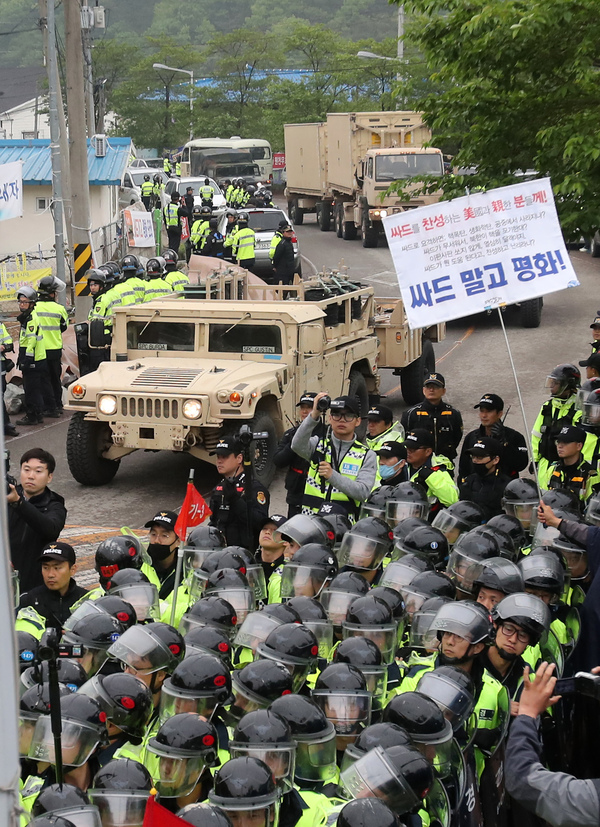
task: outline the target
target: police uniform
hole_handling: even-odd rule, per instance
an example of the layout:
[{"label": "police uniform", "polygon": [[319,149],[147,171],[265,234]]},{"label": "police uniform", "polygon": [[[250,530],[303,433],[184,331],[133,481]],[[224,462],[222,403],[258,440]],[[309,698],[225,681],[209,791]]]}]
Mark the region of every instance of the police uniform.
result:
[{"label": "police uniform", "polygon": [[151,206],[152,198],[154,190],[154,185],[148,176],[146,181],[145,179],[140,188],[141,192],[141,199],[147,211],[151,211]]},{"label": "police uniform", "polygon": [[201,218],[194,221],[192,226],[190,236],[192,247],[194,253],[199,253],[201,252],[210,229],[210,223],[208,219]]},{"label": "police uniform", "polygon": [[[270,495],[263,485],[253,478],[250,484],[250,491],[246,493],[246,473],[243,471],[233,478],[223,478],[213,490],[210,496],[209,506],[211,511],[210,524],[217,527],[224,533],[228,545],[239,545],[249,549],[257,548],[259,532],[269,514]],[[234,437],[224,437],[218,443],[213,454],[227,455],[243,453],[243,449]]]},{"label": "police uniform", "polygon": [[[246,269],[251,270],[255,263],[255,248],[256,238],[254,230],[242,223],[232,239],[231,249],[233,260]],[[226,239],[225,243],[228,247]]]},{"label": "police uniform", "polygon": [[68,315],[65,307],[53,300],[40,299],[36,304],[35,311],[40,322],[40,326],[46,350],[48,376],[53,398],[46,400],[50,412],[59,412],[63,409],[61,375],[62,365],[62,351],[63,345],[62,334],[68,329]]},{"label": "police uniform", "polygon": [[188,276],[177,268],[168,272],[163,276],[163,280],[170,286],[173,292],[183,292],[190,283]]},{"label": "police uniform", "polygon": [[[493,427],[493,431],[490,435],[500,443],[501,448],[499,469],[505,475],[514,480],[528,465],[528,451],[525,438],[521,433],[498,422]],[[466,435],[462,446],[459,463],[459,477],[464,478],[471,473],[470,457],[468,452],[478,440],[487,435],[485,426],[481,425]],[[504,403],[501,397],[495,394],[484,394],[474,409],[483,407],[501,412],[504,408]]]},{"label": "police uniform", "polygon": [[[401,423],[406,432],[416,429],[425,429],[433,435],[434,441],[434,453],[444,456],[453,461],[457,455],[457,448],[462,437],[463,429],[462,417],[459,411],[443,401],[436,406],[425,400],[404,412]],[[445,381],[442,375],[438,373],[433,373],[426,378],[424,384],[432,383],[445,388]]]},{"label": "police uniform", "polygon": [[[288,506],[288,518],[301,512],[306,476],[310,462],[294,452],[291,446],[294,437],[300,425],[296,425],[284,432],[273,458],[274,465],[278,468],[288,468],[285,479],[286,499]],[[312,407],[316,393],[308,392],[302,395],[296,407],[304,404]]]},{"label": "police uniform", "polygon": [[[460,499],[472,501],[481,506],[484,511],[487,520],[496,515],[503,513],[502,500],[506,486],[510,482],[510,478],[499,471],[499,466],[494,467],[492,471],[488,473],[484,466],[473,464],[469,474],[462,479],[459,486]],[[474,456],[494,458],[500,456],[501,444],[493,438],[484,436],[476,442],[468,451],[469,456]],[[473,469],[483,468],[487,472],[482,476]]]},{"label": "police uniform", "polygon": [[17,318],[21,325],[18,362],[23,374],[24,399],[27,417],[16,424],[38,424],[43,422],[42,416],[44,409],[44,391],[48,384],[47,371],[46,349],[39,319],[33,305],[29,310],[20,314]]},{"label": "police uniform", "polygon": [[[600,489],[600,475],[597,468],[584,459],[583,450],[575,463],[568,465],[561,457],[548,466],[542,474],[541,470],[538,477],[540,488],[545,489],[567,489],[577,496],[582,506],[596,490]],[[585,431],[574,426],[564,426],[557,436],[555,441],[584,443],[586,439]]]},{"label": "police uniform", "polygon": [[543,404],[533,426],[531,438],[533,456],[533,460],[537,465],[540,478],[545,477],[549,465],[558,459],[555,444],[556,436],[563,426],[576,424],[581,418],[582,412],[575,407],[576,395],[572,394],[568,399],[552,397]]},{"label": "police uniform", "polygon": [[113,309],[119,302],[119,298],[112,287],[107,290],[104,289],[93,298],[93,304],[88,316],[88,322],[98,319],[103,320],[106,347],[100,348],[90,348],[89,363],[90,371],[96,370],[102,361],[110,360],[110,346],[112,337],[113,321]]},{"label": "police uniform", "polygon": [[181,244],[182,227],[181,222],[181,217],[185,212],[179,205],[178,201],[172,201],[163,209],[163,218],[168,237],[168,248],[178,251]]},{"label": "police uniform", "polygon": [[[420,467],[416,469],[411,465],[407,465],[408,477],[410,481],[419,483],[426,489],[431,506],[429,517],[431,521],[441,506],[448,506],[459,500],[458,488],[454,482],[452,475],[453,465],[447,457],[435,454],[431,454]],[[407,434],[405,442],[407,447],[420,448],[432,448],[434,437],[430,432],[418,429]]]},{"label": "police uniform", "polygon": [[[371,407],[367,414],[367,420],[372,421],[383,421],[388,427],[381,433],[372,437],[367,431],[365,442],[370,449],[377,453],[386,442],[403,442],[405,434],[404,429],[400,422],[393,422],[393,415],[391,409],[383,405],[376,405]],[[376,480],[376,484],[382,482],[378,465]]]}]

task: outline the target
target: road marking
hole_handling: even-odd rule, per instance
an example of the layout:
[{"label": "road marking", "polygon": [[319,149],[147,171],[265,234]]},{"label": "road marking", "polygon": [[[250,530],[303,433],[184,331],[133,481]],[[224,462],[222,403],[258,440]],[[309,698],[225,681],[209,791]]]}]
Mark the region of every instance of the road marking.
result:
[{"label": "road marking", "polygon": [[36,427],[34,432],[33,426],[24,426],[27,427],[32,427],[32,430],[26,433],[19,434],[19,436],[13,437],[4,437],[7,443],[28,437],[46,430],[50,428],[55,427],[69,421],[71,417],[68,414],[67,417],[48,424]]}]

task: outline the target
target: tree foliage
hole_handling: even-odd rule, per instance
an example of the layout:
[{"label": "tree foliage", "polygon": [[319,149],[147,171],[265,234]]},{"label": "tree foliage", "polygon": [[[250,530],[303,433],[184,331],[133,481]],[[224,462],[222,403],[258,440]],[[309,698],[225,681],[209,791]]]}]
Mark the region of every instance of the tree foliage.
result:
[{"label": "tree foliage", "polygon": [[539,175],[551,177],[563,229],[568,238],[590,233],[600,224],[600,49],[598,11],[596,0],[411,0],[409,7],[413,14],[408,36],[425,57],[433,90],[421,95],[419,103],[435,133],[435,143],[449,150],[459,148],[453,162],[460,167],[477,167],[477,174],[468,179],[460,177],[442,182],[447,195],[464,192],[464,185],[492,187],[514,182],[515,171],[535,170]]}]

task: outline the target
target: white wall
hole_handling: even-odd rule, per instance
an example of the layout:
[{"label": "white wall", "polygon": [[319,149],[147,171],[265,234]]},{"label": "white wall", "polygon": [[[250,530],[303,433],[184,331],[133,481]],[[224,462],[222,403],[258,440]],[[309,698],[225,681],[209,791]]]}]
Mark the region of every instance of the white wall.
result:
[{"label": "white wall", "polygon": [[[7,112],[0,112],[0,138],[20,140],[24,138],[23,132],[34,133],[35,121],[35,98]],[[38,139],[50,139],[50,131],[48,114],[43,114],[39,111],[47,109],[47,99],[41,95],[38,99]],[[27,134],[26,137],[31,137]]]}]

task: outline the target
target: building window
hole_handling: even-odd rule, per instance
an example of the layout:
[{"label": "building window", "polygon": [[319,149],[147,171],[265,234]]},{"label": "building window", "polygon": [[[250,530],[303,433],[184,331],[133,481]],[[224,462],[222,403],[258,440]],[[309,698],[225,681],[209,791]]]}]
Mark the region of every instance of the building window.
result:
[{"label": "building window", "polygon": [[35,139],[36,139],[37,136],[35,131],[23,131],[22,134],[22,139],[26,140]]},{"label": "building window", "polygon": [[39,213],[45,212],[49,207],[49,199],[44,197],[36,197],[36,212]]},{"label": "building window", "polygon": [[6,140],[6,129],[4,129],[0,128],[0,139],[4,140],[5,138]]}]

